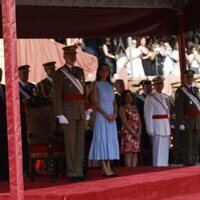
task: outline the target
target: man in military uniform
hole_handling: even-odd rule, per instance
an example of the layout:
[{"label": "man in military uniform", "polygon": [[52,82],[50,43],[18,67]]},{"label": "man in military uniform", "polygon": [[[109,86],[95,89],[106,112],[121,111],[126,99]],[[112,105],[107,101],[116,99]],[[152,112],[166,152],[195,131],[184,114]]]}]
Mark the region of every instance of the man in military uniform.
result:
[{"label": "man in military uniform", "polygon": [[39,82],[37,85],[37,92],[38,96],[46,98],[52,98],[52,92],[53,78],[55,71],[56,65],[55,67],[56,62],[54,61],[50,62],[48,62],[43,64],[45,72],[46,72],[47,77]]},{"label": "man in military uniform", "polygon": [[175,105],[175,93],[178,87],[179,88],[181,86],[181,82],[174,82],[172,83],[171,84],[171,94],[168,96],[169,100],[170,117],[171,125],[172,129],[175,129],[176,125],[176,120]]},{"label": "man in military uniform", "polygon": [[[200,99],[200,76],[199,76],[194,79],[195,85],[198,89],[199,90],[198,95]],[[199,145],[199,162],[200,160],[200,143]]]},{"label": "man in military uniform", "polygon": [[76,46],[67,46],[63,48],[64,53],[65,65],[58,69],[55,74],[53,80],[53,102],[55,110],[55,113],[63,127],[64,133],[65,152],[67,171],[70,182],[77,182],[82,181],[87,179],[83,174],[83,169],[84,147],[84,142],[86,119],[84,107],[84,98],[85,100],[84,91],[84,72],[80,67],[74,66],[76,59]]},{"label": "man in military uniform", "polygon": [[5,85],[3,84],[1,84],[2,78],[2,70],[0,67],[0,180],[3,180],[8,179],[9,168],[8,165],[8,148],[7,131],[6,114],[6,107],[5,90]]},{"label": "man in military uniform", "polygon": [[169,140],[170,132],[169,113],[169,109],[164,95],[162,91],[164,87],[164,78],[159,76],[157,77],[156,77],[152,80],[154,85],[155,93],[152,94],[146,97],[145,101],[144,110],[144,114],[146,129],[149,136],[151,137],[153,154],[153,166],[168,166],[169,152]]},{"label": "man in military uniform", "polygon": [[[55,61],[51,61],[51,62],[44,63],[43,66],[46,74],[46,78],[45,78],[39,82],[38,82],[36,86],[37,90],[38,99],[41,105],[45,106],[46,105],[52,106],[52,102],[53,86],[53,77],[55,73],[55,71],[56,65],[55,67],[56,62]],[[50,155],[49,158],[44,161],[40,161],[40,171],[38,170],[37,172],[41,174],[46,173],[46,170],[51,173],[51,180],[52,182],[55,181],[56,176],[55,175],[53,172],[55,171],[55,166],[56,168],[55,162],[54,160],[50,158]],[[52,109],[53,111],[53,106]]]},{"label": "man in military uniform", "polygon": [[36,95],[36,89],[35,85],[29,82],[28,83],[29,74],[29,70],[30,66],[28,65],[24,65],[19,67],[18,66],[19,82],[20,100],[20,112],[21,116],[22,140],[23,161],[23,167],[24,175],[28,175],[29,171],[29,152],[27,136],[26,125],[25,108],[25,104],[30,100]]},{"label": "man in military uniform", "polygon": [[181,137],[181,144],[183,152],[183,164],[186,165],[196,165],[198,157],[199,150],[200,134],[200,100],[198,94],[198,88],[192,86],[192,85],[194,81],[194,73],[196,73],[192,70],[186,70],[184,73],[184,84],[180,87],[177,89],[175,97],[175,104],[177,123]]},{"label": "man in military uniform", "polygon": [[140,83],[141,86],[143,91],[141,95],[137,95],[136,99],[135,100],[135,104],[138,109],[138,113],[139,111],[142,127],[141,136],[141,140],[140,144],[141,148],[141,152],[143,152],[142,159],[142,163],[141,164],[145,166],[152,166],[152,157],[150,153],[149,155],[149,151],[151,154],[151,148],[152,150],[151,143],[148,133],[147,135],[147,133],[145,125],[144,114],[144,104],[146,97],[152,93],[152,84],[150,80],[142,80]]},{"label": "man in military uniform", "polygon": [[179,148],[180,146],[180,137],[177,125],[176,115],[175,110],[175,93],[177,89],[177,88],[181,86],[181,82],[174,82],[172,83],[171,84],[171,93],[168,97],[169,101],[170,119],[171,131],[171,138],[170,136],[171,144],[171,151],[172,149],[170,156],[171,154],[171,162],[178,163],[182,162],[181,149]]}]

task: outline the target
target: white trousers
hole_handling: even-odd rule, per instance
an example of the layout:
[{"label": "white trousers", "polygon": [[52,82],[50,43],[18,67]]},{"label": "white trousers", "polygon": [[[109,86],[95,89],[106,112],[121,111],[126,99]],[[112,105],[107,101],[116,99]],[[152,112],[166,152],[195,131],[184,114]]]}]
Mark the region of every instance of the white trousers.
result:
[{"label": "white trousers", "polygon": [[168,166],[169,164],[169,147],[170,141],[169,136],[162,136],[156,135],[151,137],[152,141],[153,153],[153,166]]}]

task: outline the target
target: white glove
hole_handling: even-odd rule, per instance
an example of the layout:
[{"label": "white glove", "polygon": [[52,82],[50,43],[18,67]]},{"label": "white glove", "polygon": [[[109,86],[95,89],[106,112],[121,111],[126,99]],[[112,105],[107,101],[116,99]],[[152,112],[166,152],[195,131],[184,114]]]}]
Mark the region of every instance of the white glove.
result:
[{"label": "white glove", "polygon": [[85,111],[86,118],[86,120],[87,122],[90,118],[90,114],[91,114],[93,110],[91,108]]},{"label": "white glove", "polygon": [[179,127],[180,132],[181,131],[184,131],[185,129],[185,125],[181,124]]},{"label": "white glove", "polygon": [[171,125],[171,129],[175,129],[175,126],[173,125]]},{"label": "white glove", "polygon": [[56,117],[59,119],[59,123],[62,124],[69,124],[69,122],[67,118],[63,115],[60,115]]}]

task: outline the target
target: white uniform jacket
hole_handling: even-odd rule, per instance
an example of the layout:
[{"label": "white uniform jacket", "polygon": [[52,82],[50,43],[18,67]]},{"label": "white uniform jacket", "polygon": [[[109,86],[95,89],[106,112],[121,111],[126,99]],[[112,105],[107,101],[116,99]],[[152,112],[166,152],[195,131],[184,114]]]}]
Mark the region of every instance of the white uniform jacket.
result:
[{"label": "white uniform jacket", "polygon": [[165,136],[169,136],[170,134],[169,112],[169,109],[167,104],[163,97],[163,95],[162,93],[154,92],[156,93],[147,96],[145,100],[144,109],[144,115],[147,133],[152,136],[156,135]]}]

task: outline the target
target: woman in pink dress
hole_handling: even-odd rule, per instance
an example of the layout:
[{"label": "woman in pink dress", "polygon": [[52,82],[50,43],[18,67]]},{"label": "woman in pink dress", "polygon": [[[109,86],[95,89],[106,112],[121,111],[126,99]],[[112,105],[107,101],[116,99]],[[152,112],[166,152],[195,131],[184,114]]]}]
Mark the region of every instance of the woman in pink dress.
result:
[{"label": "woman in pink dress", "polygon": [[121,151],[124,155],[125,159],[125,166],[130,167],[138,166],[137,165],[137,154],[140,150],[140,142],[141,124],[139,114],[137,109],[133,104],[133,96],[131,91],[130,90],[126,90],[122,93],[121,100],[122,105],[119,110],[119,114],[122,122],[121,139]]}]

